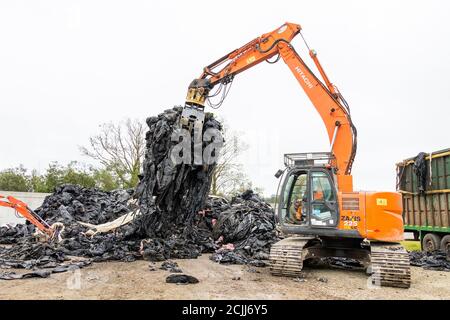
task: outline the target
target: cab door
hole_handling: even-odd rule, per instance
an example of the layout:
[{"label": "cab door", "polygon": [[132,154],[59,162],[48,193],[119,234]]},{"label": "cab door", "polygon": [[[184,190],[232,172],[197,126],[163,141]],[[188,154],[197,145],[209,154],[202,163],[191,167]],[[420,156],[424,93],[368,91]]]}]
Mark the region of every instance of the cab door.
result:
[{"label": "cab door", "polygon": [[309,210],[309,222],[311,227],[336,228],[339,221],[339,211],[337,199],[337,193],[332,179],[329,173],[324,170],[310,170],[310,185],[309,190],[310,192],[309,197],[310,201]]},{"label": "cab door", "polygon": [[309,177],[308,170],[291,170],[286,177],[279,198],[280,202],[278,208],[279,220],[281,224],[286,224],[300,226],[309,226],[308,217],[309,207],[308,203],[309,195]]}]

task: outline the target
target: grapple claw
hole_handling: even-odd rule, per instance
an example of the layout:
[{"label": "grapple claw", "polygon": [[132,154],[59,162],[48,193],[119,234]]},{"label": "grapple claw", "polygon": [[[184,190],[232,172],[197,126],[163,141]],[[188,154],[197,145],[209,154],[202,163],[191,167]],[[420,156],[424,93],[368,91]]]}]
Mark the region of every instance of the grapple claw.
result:
[{"label": "grapple claw", "polygon": [[200,106],[186,104],[182,112],[180,120],[181,127],[186,129],[190,131],[191,133],[194,129],[198,129],[202,130],[203,128],[204,118],[205,120],[204,108]]},{"label": "grapple claw", "polygon": [[63,223],[57,222],[50,226],[50,228],[53,232],[49,240],[52,243],[58,243],[62,241],[62,235],[61,235],[65,229],[65,227]]}]

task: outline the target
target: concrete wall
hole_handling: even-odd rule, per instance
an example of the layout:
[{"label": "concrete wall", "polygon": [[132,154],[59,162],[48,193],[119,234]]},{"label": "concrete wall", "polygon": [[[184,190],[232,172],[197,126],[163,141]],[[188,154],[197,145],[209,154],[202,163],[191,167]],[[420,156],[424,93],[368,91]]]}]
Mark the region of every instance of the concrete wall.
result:
[{"label": "concrete wall", "polygon": [[[7,196],[12,196],[28,204],[29,207],[34,210],[40,206],[43,202],[46,196],[50,195],[46,193],[17,192],[5,191],[0,191],[0,195]],[[16,217],[15,211],[10,208],[0,207],[0,226],[7,223],[24,223],[25,219]]]}]

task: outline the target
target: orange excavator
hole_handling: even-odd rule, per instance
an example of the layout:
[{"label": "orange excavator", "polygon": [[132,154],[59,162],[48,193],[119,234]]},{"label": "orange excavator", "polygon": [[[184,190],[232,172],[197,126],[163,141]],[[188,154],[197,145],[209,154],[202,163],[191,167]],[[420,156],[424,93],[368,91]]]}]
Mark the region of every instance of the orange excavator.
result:
[{"label": "orange excavator", "polygon": [[[61,234],[64,230],[64,225],[61,223],[55,223],[51,226],[45,221],[29,207],[26,203],[11,196],[6,196],[0,195],[0,200],[0,206],[14,209],[18,213],[28,221],[34,225],[41,233],[46,241],[53,242],[58,241],[56,242],[61,242]],[[5,200],[1,200],[2,199],[7,199]]]},{"label": "orange excavator", "polygon": [[[351,173],[357,147],[357,131],[352,120],[349,105],[335,85],[332,84],[319,61],[316,52],[310,49],[305,40],[309,53],[322,78],[322,82],[310,69],[290,43],[299,33],[305,41],[300,24],[286,23],[272,32],[266,33],[204,68],[203,73],[190,84],[180,123],[183,127],[191,129],[203,127],[205,103],[215,108],[222,104],[236,75],[264,61],[274,63],[281,59],[285,62],[323,120],[330,142],[330,152],[286,154],[284,158],[286,168],[276,173],[277,178],[284,177],[279,184],[277,215],[283,232],[287,237],[272,246],[270,254],[270,268],[273,275],[298,277],[302,270],[304,261],[327,257],[341,257],[355,259],[362,263],[371,277],[371,282],[375,285],[409,288],[411,279],[408,253],[399,243],[403,238],[402,201],[399,192],[356,192],[353,188],[353,181]],[[215,105],[211,101],[211,97],[221,97]]]}]

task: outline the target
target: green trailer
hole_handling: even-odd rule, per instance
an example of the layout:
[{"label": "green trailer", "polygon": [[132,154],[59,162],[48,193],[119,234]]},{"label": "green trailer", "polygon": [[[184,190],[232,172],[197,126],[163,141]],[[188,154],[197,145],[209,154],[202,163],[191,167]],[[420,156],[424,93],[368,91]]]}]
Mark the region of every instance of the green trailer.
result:
[{"label": "green trailer", "polygon": [[402,162],[397,164],[397,190],[402,193],[403,201],[403,215],[405,227],[405,232],[412,232],[415,239],[421,241],[422,249],[426,251],[443,250],[450,253],[450,149],[446,149],[428,154],[422,154],[423,162],[414,163],[419,157],[407,159]]}]

